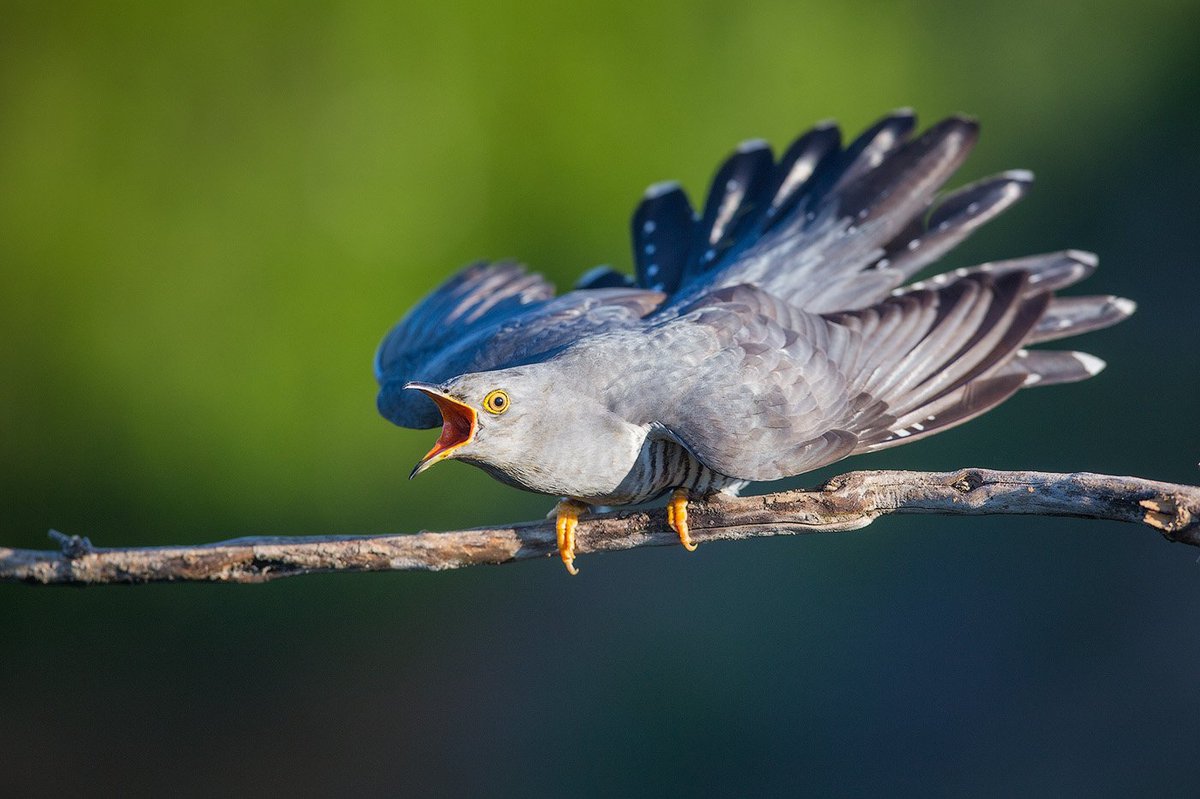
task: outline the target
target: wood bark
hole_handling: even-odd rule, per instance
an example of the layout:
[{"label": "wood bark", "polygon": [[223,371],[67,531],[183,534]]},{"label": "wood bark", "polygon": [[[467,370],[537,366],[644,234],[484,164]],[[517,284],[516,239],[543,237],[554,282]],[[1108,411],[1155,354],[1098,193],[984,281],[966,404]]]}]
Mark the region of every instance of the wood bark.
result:
[{"label": "wood bark", "polygon": [[[1063,516],[1122,521],[1152,529],[1171,541],[1200,546],[1200,488],[1135,478],[1082,473],[1066,474],[969,468],[953,472],[861,471],[836,476],[819,488],[692,504],[688,510],[692,539],[698,543],[768,536],[857,530],[890,513],[964,515],[1007,514]],[[191,546],[97,548],[86,538],[51,532],[61,545],[59,550],[25,550],[0,547],[0,581],[76,585],[188,581],[256,583],[293,575],[342,571],[442,570],[474,565],[506,563],[556,554],[555,531],[550,520],[446,532],[364,536],[252,537]],[[578,531],[577,554],[678,544],[678,538],[667,526],[663,509],[613,512],[582,517]]]}]

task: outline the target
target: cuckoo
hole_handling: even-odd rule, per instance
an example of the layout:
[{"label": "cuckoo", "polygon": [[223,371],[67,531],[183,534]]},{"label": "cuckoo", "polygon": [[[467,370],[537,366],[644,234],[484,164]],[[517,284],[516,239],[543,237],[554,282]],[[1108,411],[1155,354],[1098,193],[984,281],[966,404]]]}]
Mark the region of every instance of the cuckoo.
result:
[{"label": "cuckoo", "polygon": [[797,138],[779,158],[759,139],[743,143],[720,165],[700,209],[674,181],[651,185],[632,216],[634,275],[599,266],[560,296],[547,281],[514,262],[474,263],[450,278],[414,307],[383,339],[375,358],[379,412],[398,426],[443,429],[411,476],[445,459],[464,460],[511,486],[561,498],[556,508],[559,556],[573,574],[576,520],[593,507],[640,503],[668,495],[668,522],[689,551],[688,502],[803,473],[845,458],[920,440],[987,412],[1023,388],[1078,381],[1096,375],[1105,364],[1092,354],[1035,346],[1114,324],[1133,313],[1134,303],[1115,296],[1056,296],[1095,271],[1097,257],[1077,249],[990,262],[918,278],[918,274],[1027,193],[1033,177],[1026,171],[1008,171],[949,192],[942,189],[976,143],[979,125],[966,117],[947,118],[917,135],[915,117],[908,110],[892,113],[845,145],[835,124],[820,124]]}]

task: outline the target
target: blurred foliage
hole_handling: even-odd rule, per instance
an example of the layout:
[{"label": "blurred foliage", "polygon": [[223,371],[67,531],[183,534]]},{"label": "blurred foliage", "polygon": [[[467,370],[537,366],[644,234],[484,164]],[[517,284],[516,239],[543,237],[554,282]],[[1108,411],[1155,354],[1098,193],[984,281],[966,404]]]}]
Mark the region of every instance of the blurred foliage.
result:
[{"label": "blurred foliage", "polygon": [[[1083,289],[1134,297],[1143,309],[1131,322],[1078,343],[1111,362],[1095,382],[1022,394],[1003,409],[942,438],[839,466],[1082,468],[1196,482],[1196,329],[1197,40],[1200,7],[1188,2],[855,2],[357,3],[4,3],[0,27],[0,544],[39,547],[49,525],[108,544],[186,542],[257,533],[377,532],[474,525],[537,516],[549,505],[454,463],[410,485],[404,478],[433,435],[394,429],[374,414],[371,351],[387,327],[448,272],[475,258],[519,257],[563,286],[596,262],[628,268],[627,217],[645,184],[674,177],[699,194],[717,161],[739,140],[760,135],[780,146],[813,121],[835,116],[850,135],[893,106],[913,105],[927,122],[960,110],[980,117],[985,135],[960,179],[1026,166],[1040,176],[1034,195],[951,258],[952,265],[1073,246],[1100,252],[1103,268]],[[453,575],[319,579],[254,589],[37,592],[5,586],[0,645],[14,702],[0,724],[0,749],[30,758],[65,747],[205,771],[213,785],[249,784],[272,771],[231,757],[261,744],[308,790],[333,789],[341,766],[404,751],[361,785],[427,785],[563,790],[562,758],[596,792],[847,786],[927,789],[934,772],[948,793],[985,781],[1016,788],[1172,785],[1109,756],[1139,730],[1165,748],[1198,732],[1195,680],[1140,660],[1148,650],[1184,663],[1200,654],[1192,623],[1141,622],[1161,602],[1186,621],[1198,610],[1192,558],[1139,532],[1053,521],[888,522],[889,534],[710,548],[684,561],[667,552],[584,559],[585,577],[569,582],[548,564]],[[849,753],[873,747],[899,782],[856,770]],[[454,764],[487,743],[500,748],[482,760],[503,785]],[[1120,688],[1154,678],[1136,721]],[[1109,724],[1090,752],[1062,737]],[[957,764],[944,772],[911,771],[941,750]],[[258,701],[269,715],[239,722],[230,704]],[[688,778],[660,759],[711,757]],[[567,740],[597,747],[600,763],[579,752],[550,757]],[[52,785],[78,788],[80,772],[65,768]],[[53,692],[74,685],[89,697],[68,703]],[[1057,760],[1031,743],[1068,747]],[[722,759],[747,782],[715,773]],[[567,716],[575,695],[587,715]]]}]

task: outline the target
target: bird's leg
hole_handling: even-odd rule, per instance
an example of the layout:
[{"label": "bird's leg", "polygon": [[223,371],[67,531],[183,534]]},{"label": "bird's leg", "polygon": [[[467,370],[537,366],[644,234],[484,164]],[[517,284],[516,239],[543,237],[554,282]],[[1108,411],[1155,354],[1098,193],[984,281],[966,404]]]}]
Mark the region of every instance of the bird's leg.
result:
[{"label": "bird's leg", "polygon": [[576,530],[579,516],[589,510],[589,506],[576,500],[564,498],[556,505],[556,522],[557,544],[560,556],[568,572],[574,576],[579,571],[573,566],[576,537]]},{"label": "bird's leg", "polygon": [[677,488],[673,492],[667,506],[667,516],[669,525],[677,533],[684,548],[689,551],[695,551],[697,546],[690,538],[688,523],[688,512],[687,507],[689,499],[689,494],[686,488]]}]

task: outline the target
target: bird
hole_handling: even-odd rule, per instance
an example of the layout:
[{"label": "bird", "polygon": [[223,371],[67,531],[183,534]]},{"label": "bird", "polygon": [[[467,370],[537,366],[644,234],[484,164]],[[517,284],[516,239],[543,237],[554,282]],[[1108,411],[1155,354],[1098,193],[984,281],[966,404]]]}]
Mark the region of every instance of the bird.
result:
[{"label": "bird", "polygon": [[703,205],[694,208],[678,182],[650,185],[631,217],[634,274],[597,266],[564,294],[516,261],[478,262],[465,267],[427,295],[390,330],[376,350],[377,408],[386,419],[405,428],[441,428],[440,436],[409,477],[447,459],[463,461],[514,487],[559,498],[555,510],[558,554],[573,575],[578,518],[597,507],[636,504],[667,497],[667,522],[690,552],[688,504],[741,492],[748,484],[799,475],[846,458],[921,440],[975,418],[1026,388],[1073,382],[1096,376],[1106,364],[1089,353],[1035,346],[1114,325],[1135,312],[1133,301],[1112,295],[1057,296],[1095,271],[1099,259],[1092,253],[1073,249],[982,263],[917,279],[921,272],[1026,194],[1034,177],[1026,170],[1010,170],[948,192],[943,189],[977,143],[980,124],[969,116],[951,116],[918,133],[914,112],[894,111],[845,144],[835,122],[817,123],[777,157],[763,140],[744,141],[718,166]]}]

